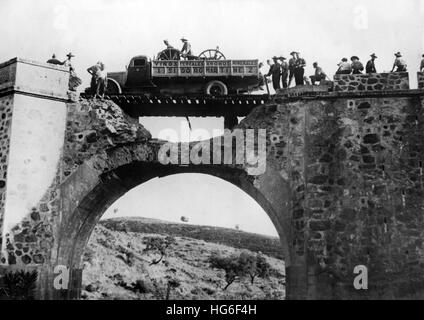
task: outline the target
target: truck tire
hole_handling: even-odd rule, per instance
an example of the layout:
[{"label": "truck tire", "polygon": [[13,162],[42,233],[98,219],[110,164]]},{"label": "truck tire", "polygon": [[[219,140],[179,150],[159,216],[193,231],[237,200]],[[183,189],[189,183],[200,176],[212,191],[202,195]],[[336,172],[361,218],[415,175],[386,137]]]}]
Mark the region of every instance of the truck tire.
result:
[{"label": "truck tire", "polygon": [[122,90],[119,84],[116,80],[109,78],[107,80],[107,85],[106,94],[110,95],[117,94],[121,94],[122,92]]},{"label": "truck tire", "polygon": [[228,93],[228,89],[226,85],[223,82],[215,80],[210,82],[206,85],[205,93],[208,95],[218,96],[223,95],[227,95]]}]

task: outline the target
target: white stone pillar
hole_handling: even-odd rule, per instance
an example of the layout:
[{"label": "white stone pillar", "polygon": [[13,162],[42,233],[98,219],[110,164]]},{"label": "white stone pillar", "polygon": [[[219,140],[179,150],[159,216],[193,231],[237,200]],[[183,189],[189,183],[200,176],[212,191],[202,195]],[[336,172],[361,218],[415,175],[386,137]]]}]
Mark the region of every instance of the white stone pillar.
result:
[{"label": "white stone pillar", "polygon": [[[50,204],[43,201],[59,179],[61,158],[64,142],[67,109],[69,73],[68,68],[16,58],[0,64],[0,225],[1,249],[0,264],[22,266],[42,263],[45,259],[41,254],[35,253],[33,249],[39,247],[42,240],[30,232],[35,224],[46,223],[49,216]],[[39,204],[43,204],[42,210]]]}]

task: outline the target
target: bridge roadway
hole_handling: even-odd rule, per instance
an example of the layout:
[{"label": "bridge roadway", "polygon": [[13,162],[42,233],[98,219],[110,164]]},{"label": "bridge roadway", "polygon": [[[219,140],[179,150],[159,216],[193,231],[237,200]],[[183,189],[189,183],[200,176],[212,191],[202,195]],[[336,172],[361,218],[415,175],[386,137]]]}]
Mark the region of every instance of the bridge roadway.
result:
[{"label": "bridge roadway", "polygon": [[[272,100],[273,96],[263,95],[230,95],[220,96],[196,95],[192,94],[188,95],[171,95],[133,94],[119,94],[115,95],[106,95],[104,99],[111,100],[121,107],[128,115],[140,117],[149,116],[184,117],[188,116],[193,117],[220,117],[237,116],[242,117],[246,116],[256,107]],[[82,94],[82,98],[90,98],[90,96]]]},{"label": "bridge roadway", "polygon": [[[105,95],[105,100],[111,100],[121,107],[128,115],[135,117],[146,117],[150,116],[165,117],[222,117],[226,118],[243,117],[247,116],[255,107],[274,101],[278,103],[285,101],[289,102],[297,100],[328,99],[369,97],[394,96],[420,96],[424,95],[424,90],[402,90],[347,92],[309,91],[297,91],[292,88],[288,91],[281,91],[278,96],[272,95],[237,95],[211,96],[199,94],[197,95],[178,95],[126,94]],[[81,94],[81,97],[88,99],[93,97],[86,94]]]}]

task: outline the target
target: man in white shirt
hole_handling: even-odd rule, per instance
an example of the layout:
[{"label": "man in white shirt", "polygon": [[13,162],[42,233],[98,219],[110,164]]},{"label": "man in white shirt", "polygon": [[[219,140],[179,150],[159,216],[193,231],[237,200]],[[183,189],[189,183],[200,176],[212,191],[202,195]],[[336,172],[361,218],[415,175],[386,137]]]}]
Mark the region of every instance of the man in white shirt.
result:
[{"label": "man in white shirt", "polygon": [[348,59],[347,58],[343,58],[339,64],[338,63],[339,68],[336,73],[337,74],[350,74],[352,70],[351,65],[348,61]]},{"label": "man in white shirt", "polygon": [[[396,52],[398,53],[395,53],[396,58],[394,62],[393,67],[391,71],[392,72],[406,72],[407,70],[407,65],[405,61],[405,60],[402,59],[402,55],[400,52]],[[396,71],[393,70],[397,69],[396,70]]]}]

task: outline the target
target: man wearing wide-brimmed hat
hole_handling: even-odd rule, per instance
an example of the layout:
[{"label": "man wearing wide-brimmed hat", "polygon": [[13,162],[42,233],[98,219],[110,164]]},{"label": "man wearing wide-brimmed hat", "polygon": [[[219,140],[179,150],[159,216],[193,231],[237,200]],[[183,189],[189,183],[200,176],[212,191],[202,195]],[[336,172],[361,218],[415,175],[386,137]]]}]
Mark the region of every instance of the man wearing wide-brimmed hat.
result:
[{"label": "man wearing wide-brimmed hat", "polygon": [[293,51],[289,54],[293,57],[289,59],[289,78],[288,87],[290,87],[290,85],[293,79],[294,75],[295,63],[296,63],[297,55],[298,53],[295,51]]},{"label": "man wearing wide-brimmed hat", "polygon": [[300,53],[298,52],[296,52],[296,58],[294,66],[294,75],[296,86],[300,85],[304,85],[304,77],[306,62],[303,58],[300,57]]},{"label": "man wearing wide-brimmed hat", "polygon": [[[407,71],[407,66],[406,62],[402,59],[402,54],[399,52],[398,52],[394,54],[396,58],[395,59],[391,72],[405,72]],[[396,68],[396,71],[395,70]]]},{"label": "man wearing wide-brimmed hat", "polygon": [[181,40],[183,42],[183,46],[181,50],[181,55],[184,57],[188,57],[192,56],[192,54],[191,45],[185,37],[182,37]]},{"label": "man wearing wide-brimmed hat", "polygon": [[279,59],[281,62],[280,66],[281,70],[281,79],[283,89],[288,87],[288,82],[289,66],[287,62],[286,63],[286,58],[282,56],[280,56]]},{"label": "man wearing wide-brimmed hat", "polygon": [[352,63],[351,64],[352,70],[352,74],[362,74],[363,69],[364,71],[364,67],[363,65],[360,61],[359,57],[356,56],[352,56],[351,59]]},{"label": "man wearing wide-brimmed hat", "polygon": [[76,88],[80,85],[82,84],[82,80],[78,77],[72,64],[71,59],[76,56],[71,52],[66,55],[67,56],[67,60],[66,60],[62,63],[64,66],[69,68],[70,73],[69,84],[69,90],[72,91],[76,91]]},{"label": "man wearing wide-brimmed hat", "polygon": [[375,65],[375,60],[377,57],[375,53],[371,54],[371,59],[367,62],[366,67],[366,73],[369,74],[377,73]]},{"label": "man wearing wide-brimmed hat", "polygon": [[281,67],[278,61],[279,58],[276,56],[272,57],[274,64],[271,65],[268,73],[265,77],[273,76],[272,77],[272,81],[274,90],[280,89],[281,88],[280,83],[281,71]]},{"label": "man wearing wide-brimmed hat", "polygon": [[63,64],[65,67],[69,67],[72,71],[73,69],[73,67],[71,61],[72,58],[76,56],[71,52],[66,55],[67,56],[67,60],[64,61]]}]

